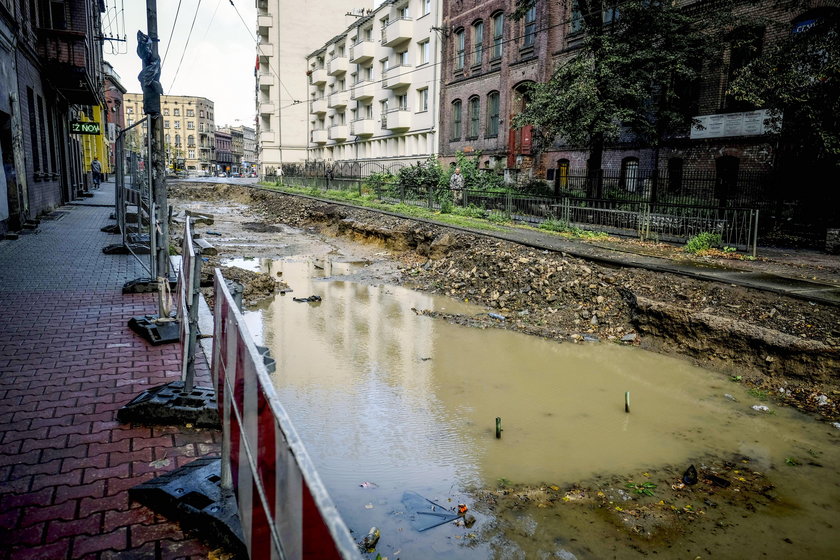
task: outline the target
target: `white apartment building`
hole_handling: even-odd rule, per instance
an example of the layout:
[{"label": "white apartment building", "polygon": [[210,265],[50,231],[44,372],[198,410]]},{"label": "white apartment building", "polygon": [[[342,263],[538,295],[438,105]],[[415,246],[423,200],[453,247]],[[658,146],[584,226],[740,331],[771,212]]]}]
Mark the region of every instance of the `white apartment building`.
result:
[{"label": "white apartment building", "polygon": [[327,41],[358,18],[351,13],[363,14],[373,6],[373,0],[322,0],[307,3],[296,0],[255,0],[257,11],[257,30],[259,41],[257,48],[257,146],[260,175],[270,173],[283,163],[298,162],[306,159],[309,122],[308,97],[307,54]]},{"label": "white apartment building", "polygon": [[356,160],[420,160],[438,152],[438,109],[441,45],[441,0],[387,0],[370,14],[360,18],[339,35],[331,39],[307,57],[309,81],[309,160],[339,161]]}]

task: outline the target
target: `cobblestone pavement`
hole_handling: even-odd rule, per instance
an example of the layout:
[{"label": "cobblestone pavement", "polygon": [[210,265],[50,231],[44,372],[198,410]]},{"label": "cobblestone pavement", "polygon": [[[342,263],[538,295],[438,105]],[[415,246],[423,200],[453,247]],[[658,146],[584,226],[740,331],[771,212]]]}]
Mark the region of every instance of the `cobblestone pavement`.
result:
[{"label": "cobblestone pavement", "polygon": [[[118,236],[100,232],[100,228],[113,223],[113,183],[105,183],[92,197],[61,207],[32,231],[15,240],[0,240],[0,508],[0,560],[15,559],[208,558],[209,548],[164,518],[129,500],[127,489],[205,455],[218,454],[220,432],[179,427],[149,427],[116,422],[116,411],[145,389],[179,379],[179,344],[152,346],[127,328],[130,317],[157,312],[154,294],[121,295],[124,282],[147,275],[132,255],[103,255],[101,247],[118,242]],[[210,384],[206,365],[202,363],[197,383]]]}]

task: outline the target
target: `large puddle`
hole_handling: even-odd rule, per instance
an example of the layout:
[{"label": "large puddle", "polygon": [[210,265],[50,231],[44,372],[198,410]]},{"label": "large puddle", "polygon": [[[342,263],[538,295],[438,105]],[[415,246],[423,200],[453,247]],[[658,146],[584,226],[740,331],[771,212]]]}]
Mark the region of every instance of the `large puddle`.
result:
[{"label": "large puddle", "polygon": [[[387,558],[626,558],[653,552],[664,558],[835,558],[840,546],[840,521],[839,430],[793,411],[770,405],[771,413],[755,412],[750,406],[763,403],[737,383],[674,358],[611,344],[560,344],[499,329],[466,328],[415,313],[415,309],[474,315],[488,311],[462,303],[387,285],[372,286],[334,279],[364,265],[294,256],[280,260],[240,261],[228,263],[281,276],[294,290],[245,313],[249,328],[259,343],[269,346],[277,363],[274,384],[340,512],[359,541],[373,525],[382,530],[377,552]],[[689,463],[707,455],[749,457],[748,469],[762,472],[773,486],[775,500],[736,511],[712,530],[677,536],[659,548],[640,547],[590,507],[527,505],[497,516],[478,507],[477,524],[470,528],[450,523],[421,533],[413,529],[401,500],[405,491],[413,491],[449,508],[473,500],[472,489],[544,482],[558,487]],[[300,303],[292,298],[320,295],[320,303]],[[501,418],[502,438],[495,438],[496,417]],[[625,393],[630,392],[631,412],[625,413]]]}]

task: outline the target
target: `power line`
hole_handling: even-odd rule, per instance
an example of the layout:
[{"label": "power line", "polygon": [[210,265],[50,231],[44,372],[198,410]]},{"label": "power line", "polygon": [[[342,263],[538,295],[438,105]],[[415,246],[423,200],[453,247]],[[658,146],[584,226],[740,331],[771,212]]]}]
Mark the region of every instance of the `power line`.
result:
[{"label": "power line", "polygon": [[161,66],[163,66],[165,63],[172,40],[176,27],[178,18],[180,11],[182,0],[179,0],[175,16],[170,34],[169,41],[168,41]]},{"label": "power line", "polygon": [[177,68],[169,89],[168,91],[171,91],[177,78],[183,59],[190,41],[192,33],[201,3],[201,0],[198,1],[195,12],[184,48]]}]

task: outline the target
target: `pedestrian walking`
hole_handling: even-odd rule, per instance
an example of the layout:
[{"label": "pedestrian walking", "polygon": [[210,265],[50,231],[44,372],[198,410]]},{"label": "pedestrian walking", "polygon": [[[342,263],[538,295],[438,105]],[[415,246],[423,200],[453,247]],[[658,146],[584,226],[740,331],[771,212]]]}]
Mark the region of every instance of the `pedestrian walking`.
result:
[{"label": "pedestrian walking", "polygon": [[95,155],[91,163],[91,167],[93,186],[94,189],[98,189],[100,185],[102,168],[101,163]]},{"label": "pedestrian walking", "polygon": [[461,205],[463,201],[464,178],[461,172],[461,167],[456,167],[454,172],[450,178],[450,189],[452,192],[453,200],[456,205]]}]

